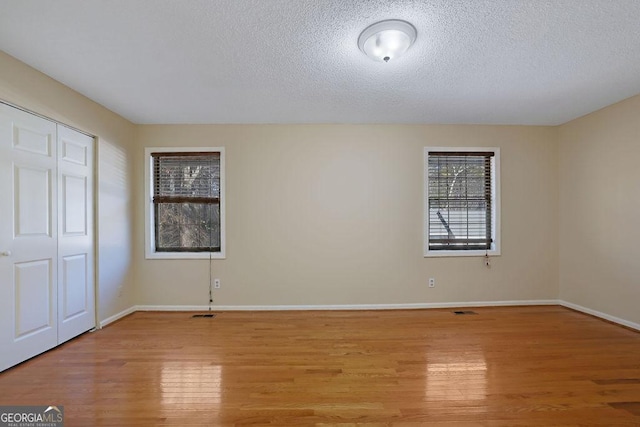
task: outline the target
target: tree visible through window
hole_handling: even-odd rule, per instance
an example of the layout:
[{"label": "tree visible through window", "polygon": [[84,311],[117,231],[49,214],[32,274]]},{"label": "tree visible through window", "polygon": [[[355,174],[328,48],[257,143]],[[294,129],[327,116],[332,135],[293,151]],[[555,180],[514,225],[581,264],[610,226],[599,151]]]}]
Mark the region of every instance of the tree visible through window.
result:
[{"label": "tree visible through window", "polygon": [[155,252],[221,252],[220,187],[220,152],[159,152],[151,154],[153,161],[153,199],[155,235]]},{"label": "tree visible through window", "polygon": [[477,250],[486,251],[494,249],[494,202],[493,198],[495,182],[493,160],[495,155],[494,151],[427,151],[427,167],[428,251],[464,251]]}]

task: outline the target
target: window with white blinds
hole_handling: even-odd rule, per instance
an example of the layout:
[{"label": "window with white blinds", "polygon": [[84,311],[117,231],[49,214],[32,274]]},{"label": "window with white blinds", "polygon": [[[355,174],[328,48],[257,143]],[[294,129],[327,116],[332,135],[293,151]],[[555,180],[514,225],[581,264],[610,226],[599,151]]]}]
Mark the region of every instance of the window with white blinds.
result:
[{"label": "window with white blinds", "polygon": [[499,196],[497,191],[499,155],[499,149],[439,148],[425,148],[425,230],[425,256],[450,255],[471,255],[498,254],[499,246],[498,237],[498,206]]},{"label": "window with white blinds", "polygon": [[150,200],[150,206],[148,210],[149,229],[147,257],[175,257],[170,254],[178,254],[177,258],[194,257],[189,253],[223,254],[224,238],[223,209],[223,150],[210,151],[201,149],[185,151],[163,149],[159,151],[148,150],[150,172],[148,189]]}]

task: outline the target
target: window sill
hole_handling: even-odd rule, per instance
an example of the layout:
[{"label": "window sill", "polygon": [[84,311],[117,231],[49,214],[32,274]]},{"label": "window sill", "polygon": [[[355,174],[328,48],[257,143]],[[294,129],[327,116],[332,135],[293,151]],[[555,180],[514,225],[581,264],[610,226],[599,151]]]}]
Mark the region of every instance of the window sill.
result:
[{"label": "window sill", "polygon": [[483,257],[486,255],[490,257],[498,256],[502,255],[499,250],[492,250],[488,251],[480,250],[470,250],[466,251],[462,250],[447,250],[431,251],[427,250],[424,254],[424,258],[441,257]]},{"label": "window sill", "polygon": [[193,252],[147,252],[145,255],[145,259],[180,259],[184,260],[193,259],[226,259],[225,253]]}]

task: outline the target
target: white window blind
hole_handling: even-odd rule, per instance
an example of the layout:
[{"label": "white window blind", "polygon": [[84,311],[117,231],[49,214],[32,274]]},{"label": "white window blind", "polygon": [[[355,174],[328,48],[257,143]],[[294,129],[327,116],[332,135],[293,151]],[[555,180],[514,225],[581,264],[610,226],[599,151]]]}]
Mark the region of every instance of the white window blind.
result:
[{"label": "white window blind", "polygon": [[496,153],[492,151],[459,151],[428,151],[428,251],[453,251],[492,250],[494,232],[493,228],[493,192],[492,159]]},{"label": "white window blind", "polygon": [[151,154],[153,161],[153,198],[156,252],[219,252],[221,248],[220,197],[220,152],[159,152]]}]

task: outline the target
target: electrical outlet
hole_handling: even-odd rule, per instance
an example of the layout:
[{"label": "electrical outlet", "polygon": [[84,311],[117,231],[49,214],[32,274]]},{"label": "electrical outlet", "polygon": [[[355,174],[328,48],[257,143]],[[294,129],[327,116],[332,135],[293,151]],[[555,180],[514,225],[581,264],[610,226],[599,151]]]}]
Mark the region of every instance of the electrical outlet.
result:
[{"label": "electrical outlet", "polygon": [[431,288],[434,288],[435,286],[435,278],[429,278],[428,286]]},{"label": "electrical outlet", "polygon": [[216,289],[220,289],[221,287],[221,283],[220,279],[214,279],[214,288]]}]

